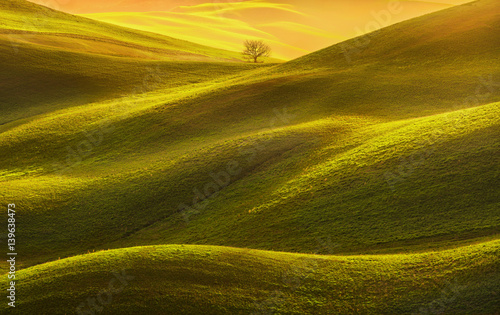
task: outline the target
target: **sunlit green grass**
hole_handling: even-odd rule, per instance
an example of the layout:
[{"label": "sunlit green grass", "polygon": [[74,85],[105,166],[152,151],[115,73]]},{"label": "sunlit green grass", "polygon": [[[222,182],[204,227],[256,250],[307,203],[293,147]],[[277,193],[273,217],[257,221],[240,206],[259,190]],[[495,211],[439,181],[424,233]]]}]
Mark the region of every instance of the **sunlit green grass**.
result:
[{"label": "sunlit green grass", "polygon": [[208,47],[152,33],[148,33],[115,26],[71,15],[41,7],[24,0],[9,0],[0,3],[0,58],[2,90],[0,94],[1,124],[12,122],[62,108],[115,98],[120,96],[141,94],[152,89],[178,87],[235,75],[240,72],[253,69],[258,66],[244,63],[241,54]]},{"label": "sunlit green grass", "polygon": [[[147,146],[119,142],[135,126],[115,123],[112,131],[103,133],[102,145],[93,147],[90,155],[77,164],[67,164],[68,145],[76,152],[78,143],[87,139],[76,120],[66,134],[39,136],[57,128],[58,119],[46,119],[46,126],[35,120],[33,130],[28,125],[5,133],[5,140],[20,138],[15,131],[26,134],[17,148],[24,164],[5,172],[2,177],[10,194],[4,196],[20,205],[19,214],[27,224],[20,234],[30,240],[26,245],[30,253],[57,251],[77,253],[89,247],[100,248],[115,241],[114,247],[130,244],[157,243],[201,243],[305,252],[312,251],[316,237],[333,237],[343,244],[343,251],[367,250],[380,244],[390,247],[399,242],[420,246],[435,237],[455,238],[459,234],[481,235],[485,232],[492,233],[499,224],[498,202],[495,198],[496,173],[492,171],[499,162],[495,158],[498,147],[499,103],[425,118],[386,123],[351,117],[337,118],[290,126],[265,132],[260,131],[237,137],[217,134],[198,139],[190,137],[169,141],[160,134],[134,140]],[[190,216],[188,225],[177,211],[180,203],[191,205],[194,187],[202,190],[204,185],[213,181],[209,174],[222,172],[231,161],[236,161],[242,170],[218,196],[205,203],[206,208],[197,215]],[[73,227],[57,232],[57,240],[40,237],[61,224]],[[27,155],[39,145],[25,145],[29,140],[51,150],[38,152],[36,156]],[[148,147],[146,139],[165,139],[163,143]],[[474,174],[481,174],[481,181],[469,181]],[[88,110],[87,117],[97,119],[99,115]],[[31,147],[23,158],[21,146]],[[62,174],[57,174],[60,166],[67,167]],[[377,220],[366,224],[374,216]]]},{"label": "sunlit green grass", "polygon": [[[465,109],[494,101],[499,95],[477,77],[496,78],[498,67],[486,58],[455,62],[429,69],[424,64],[408,71],[392,60],[376,60],[348,69],[290,70],[287,64],[268,69],[246,65],[182,62],[151,63],[162,69],[150,78],[141,63],[137,69],[143,73],[128,77],[128,89],[139,86],[139,93],[57,110],[41,105],[46,114],[31,117],[29,121],[4,125],[0,141],[0,156],[4,162],[0,180],[6,183],[5,197],[20,205],[20,215],[27,224],[19,235],[27,240],[24,244],[32,255],[25,263],[42,262],[59,253],[64,256],[95,248],[168,243],[198,243],[310,252],[316,237],[333,237],[342,243],[344,252],[360,251],[408,244],[419,247],[436,238],[448,240],[460,235],[480,236],[492,233],[498,225],[497,201],[493,188],[498,179],[494,170],[497,152],[498,103]],[[211,173],[219,173],[235,160],[242,170],[222,192],[204,203],[205,209],[185,222],[185,213],[178,214],[180,204],[193,206],[194,191],[212,182]],[[101,88],[111,98],[117,87],[109,82]],[[61,224],[71,227],[48,239],[42,236],[55,232]],[[85,69],[98,69],[92,77],[103,78],[102,69],[91,65]],[[102,139],[88,148],[89,134]],[[70,55],[83,65],[85,55]],[[469,96],[475,97],[478,104],[462,102]],[[113,62],[109,75],[116,71],[120,59]],[[482,181],[469,181],[476,174],[481,174]],[[440,85],[446,73],[452,79]],[[79,147],[88,149],[83,155],[78,153]],[[75,69],[59,69],[71,74]],[[467,149],[456,149],[467,144]]]},{"label": "sunlit green grass", "polygon": [[[500,104],[498,48],[491,43],[497,18],[491,14],[491,1],[484,0],[469,13],[478,24],[473,54],[458,45],[454,60],[444,50],[471,39],[469,30],[441,40],[419,41],[407,52],[400,35],[422,24],[421,33],[467,12],[467,6],[389,27],[350,64],[337,46],[282,65],[257,65],[209,61],[157,60],[74,51],[20,42],[14,55],[7,39],[1,43],[2,75],[0,142],[0,199],[16,204],[19,228],[16,234],[21,269],[20,291],[28,298],[19,300],[19,306],[31,311],[44,304],[48,313],[75,312],[73,303],[98,293],[111,269],[130,268],[141,281],[130,286],[106,312],[139,312],[149,306],[152,313],[247,313],[256,308],[252,300],[266,300],[276,291],[283,292],[284,301],[271,307],[276,313],[411,313],[439,298],[446,278],[468,283],[464,295],[447,305],[446,313],[492,313],[498,300],[498,246],[499,208]],[[280,283],[280,277],[307,256],[216,247],[192,247],[187,244],[213,245],[304,253],[341,254],[352,256],[311,257],[318,268],[303,277],[301,271],[290,271],[305,282],[295,289]],[[49,261],[103,249],[117,249],[55,262]],[[182,246],[124,248],[131,246],[159,245],[186,244]],[[203,201],[195,197],[210,184]],[[352,255],[398,253],[390,256],[356,256]],[[230,177],[219,185],[214,177]],[[333,247],[317,246],[328,239]],[[108,29],[95,21],[96,29]],[[388,50],[394,58],[385,58]]]},{"label": "sunlit green grass", "polygon": [[[307,314],[383,314],[431,314],[437,312],[451,314],[465,313],[492,314],[497,312],[499,283],[499,241],[493,241],[444,251],[405,255],[321,256],[207,246],[176,245],[128,248],[94,253],[48,263],[18,272],[18,290],[23,296],[16,307],[26,312],[41,314],[61,314],[74,313],[81,304],[82,311],[89,310],[87,299],[94,299],[103,314],[130,314],[134,313],[163,314],[249,314],[254,313]],[[111,282],[113,288],[122,290],[112,295],[111,301],[104,292]],[[7,285],[2,278],[2,288]],[[122,276],[121,281],[113,272]]]}]

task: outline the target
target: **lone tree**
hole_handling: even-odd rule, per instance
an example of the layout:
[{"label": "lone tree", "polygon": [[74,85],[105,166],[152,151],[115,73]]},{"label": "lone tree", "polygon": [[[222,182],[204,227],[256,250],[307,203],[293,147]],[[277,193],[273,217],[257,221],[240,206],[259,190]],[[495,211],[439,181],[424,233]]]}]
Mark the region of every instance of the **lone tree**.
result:
[{"label": "lone tree", "polygon": [[271,48],[261,40],[247,40],[243,43],[245,48],[243,52],[244,57],[251,60],[253,59],[254,63],[258,63],[258,58],[263,57],[269,57],[271,54]]}]

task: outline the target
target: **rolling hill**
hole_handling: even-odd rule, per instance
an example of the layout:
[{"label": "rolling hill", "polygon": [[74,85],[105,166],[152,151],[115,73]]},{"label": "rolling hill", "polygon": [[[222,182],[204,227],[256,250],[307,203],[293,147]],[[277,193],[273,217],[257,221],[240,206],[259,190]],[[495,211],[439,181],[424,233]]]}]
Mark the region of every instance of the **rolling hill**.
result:
[{"label": "rolling hill", "polygon": [[[113,12],[141,12],[164,11],[169,11],[180,6],[190,6],[199,5],[208,2],[205,0],[164,0],[160,1],[154,0],[111,0],[104,2],[96,0],[75,0],[69,1],[61,0],[57,1],[47,0],[29,0],[32,2],[50,7],[54,9],[74,14]],[[408,0],[414,2],[419,2],[435,4],[456,5],[463,4],[471,1],[467,0],[447,0],[417,1]],[[237,3],[246,0],[214,0],[209,2],[216,4]],[[293,3],[303,0],[292,0],[286,2]],[[368,0],[361,0],[357,3],[364,3],[369,2]]]},{"label": "rolling hill", "polygon": [[[2,91],[0,98],[2,113],[0,124],[15,121],[20,118],[26,118],[52,110],[104,100],[130,94],[139,94],[148,90],[148,85],[166,88],[202,82],[220,77],[233,75],[238,72],[255,68],[255,66],[244,64],[240,54],[200,45],[160,35],[123,28],[60,12],[25,1],[17,0],[5,0],[0,5],[1,18],[0,25],[0,63],[3,70],[0,76]],[[197,61],[199,64],[185,61]]]},{"label": "rolling hill", "polygon": [[[0,25],[4,39],[11,41],[14,49],[18,42],[25,43],[25,42],[64,49],[72,51],[96,53],[114,56],[135,57],[142,57],[150,59],[177,60],[202,60],[216,61],[241,60],[238,53],[230,52],[184,41],[173,38],[152,33],[138,31],[104,23],[89,19],[68,14],[22,0],[5,0],[0,6],[2,13],[2,21]],[[94,47],[90,47],[89,42],[100,43]]]},{"label": "rolling hill", "polygon": [[[282,59],[293,59],[342,41],[371,31],[374,23],[379,28],[418,16],[450,7],[450,4],[416,1],[405,1],[400,3],[394,13],[388,11],[389,4],[386,0],[368,1],[305,1],[301,0],[291,1],[264,1],[253,0],[249,1],[204,2],[194,5],[190,2],[162,12],[148,12],[140,6],[135,8],[137,12],[126,6],[122,9],[117,7],[114,12],[102,12],[83,15],[90,18],[119,25],[167,35],[214,47],[235,51],[241,51],[242,42],[246,39],[257,39],[264,40],[272,46],[274,55]],[[203,28],[203,36],[198,32]]]},{"label": "rolling hill", "polygon": [[[207,246],[187,246],[177,245],[131,248],[99,252],[56,261],[19,271],[19,289],[25,296],[17,307],[29,313],[44,314],[72,314],[76,313],[125,314],[147,313],[152,314],[346,314],[433,314],[445,311],[452,313],[492,314],[500,301],[498,295],[500,242],[493,241],[477,245],[426,254],[361,256],[320,256]],[[4,279],[1,287],[7,287]]]},{"label": "rolling hill", "polygon": [[[49,314],[65,314],[99,293],[108,284],[114,270],[128,269],[139,281],[127,287],[103,312],[137,313],[147,308],[152,314],[173,310],[180,314],[212,313],[219,314],[278,312],[283,314],[376,313],[433,313],[439,306],[442,313],[498,313],[498,234],[500,223],[500,197],[498,192],[500,156],[500,76],[498,35],[499,1],[481,0],[400,23],[283,64],[265,67],[231,62],[160,59],[151,61],[137,56],[115,57],[95,53],[43,50],[34,43],[18,45],[19,55],[5,57],[14,68],[20,55],[31,56],[35,50],[58,81],[49,85],[66,83],[63,71],[81,81],[83,76],[79,67],[57,68],[58,59],[85,65],[87,61],[108,66],[110,74],[137,61],[137,69],[127,87],[120,89],[110,80],[97,85],[74,85],[90,94],[106,97],[78,101],[79,90],[63,104],[50,95],[27,120],[13,102],[0,111],[14,120],[0,128],[1,199],[16,204],[19,223],[20,287],[29,297],[18,305],[32,311],[44,305]],[[147,73],[148,64],[177,70],[171,79],[152,84]],[[19,72],[0,84],[18,84],[1,97],[7,100],[25,97]],[[460,293],[450,295],[445,279],[457,279]],[[297,286],[281,280],[288,267]],[[46,89],[38,79],[32,87],[44,95]],[[56,95],[69,93],[65,86]],[[96,72],[96,80],[105,76]]]}]

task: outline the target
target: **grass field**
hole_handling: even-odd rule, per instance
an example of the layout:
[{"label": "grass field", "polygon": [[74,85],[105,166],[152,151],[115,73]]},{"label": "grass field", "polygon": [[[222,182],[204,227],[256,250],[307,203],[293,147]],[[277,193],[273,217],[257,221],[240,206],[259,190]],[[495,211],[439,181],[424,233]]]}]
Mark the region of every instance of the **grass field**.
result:
[{"label": "grass field", "polygon": [[136,95],[157,88],[168,88],[194,84],[235,75],[242,71],[250,70],[256,67],[243,62],[241,54],[200,45],[151,33],[128,29],[74,16],[36,5],[26,1],[6,0],[0,6],[2,17],[0,24],[0,63],[3,70],[0,76],[3,91],[0,95],[0,105],[2,112],[0,124],[6,123],[63,108],[116,98],[125,95]]},{"label": "grass field", "polygon": [[[26,1],[9,0],[0,5],[1,60],[0,91],[0,175],[2,203],[16,203],[19,298],[18,307],[29,313],[58,314],[75,313],[78,306],[105,289],[116,271],[126,270],[134,279],[108,302],[94,308],[105,314],[165,313],[180,314],[433,314],[499,314],[499,282],[500,173],[500,75],[498,35],[500,13],[498,1],[482,0],[403,22],[368,35],[353,39],[286,63],[247,64],[234,53],[56,12],[40,28],[30,29],[19,17],[48,11]],[[85,46],[88,38],[121,44]],[[57,39],[48,39],[57,28]],[[37,32],[34,40],[26,30]]]},{"label": "grass field", "polygon": [[[444,310],[454,314],[461,313],[490,314],[498,305],[499,260],[499,241],[492,241],[462,248],[421,254],[342,256],[321,256],[208,246],[173,245],[130,248],[98,252],[57,261],[19,271],[19,289],[25,297],[18,307],[30,313],[39,313],[42,308],[46,314],[73,314],[77,308],[88,313],[95,301],[101,314],[132,314],[136,313],[163,314],[267,314],[272,312],[282,314],[434,314]],[[51,292],[40,297],[39,292]]]}]

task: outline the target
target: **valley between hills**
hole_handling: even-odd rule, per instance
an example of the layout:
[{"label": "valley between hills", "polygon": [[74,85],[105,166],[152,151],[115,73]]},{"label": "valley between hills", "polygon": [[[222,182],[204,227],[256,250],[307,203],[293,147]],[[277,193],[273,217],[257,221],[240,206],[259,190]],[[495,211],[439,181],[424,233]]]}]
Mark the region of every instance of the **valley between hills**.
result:
[{"label": "valley between hills", "polygon": [[[257,64],[244,62],[241,53],[73,15],[22,0],[3,0],[0,4],[0,199],[4,208],[15,203],[16,237],[16,309],[9,307],[7,297],[0,305],[1,314],[500,314],[500,1],[479,0],[413,18],[288,61],[270,57]],[[10,288],[9,263],[0,262],[2,289]]]}]

